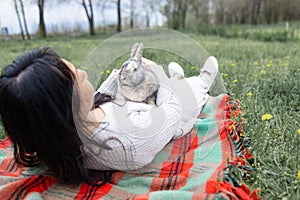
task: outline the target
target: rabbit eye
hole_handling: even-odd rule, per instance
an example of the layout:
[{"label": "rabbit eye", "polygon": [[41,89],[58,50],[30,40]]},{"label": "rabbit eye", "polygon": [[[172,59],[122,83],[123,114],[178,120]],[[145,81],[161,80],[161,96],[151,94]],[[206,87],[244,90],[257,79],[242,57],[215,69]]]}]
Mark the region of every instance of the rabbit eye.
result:
[{"label": "rabbit eye", "polygon": [[134,71],[138,70],[136,69],[138,68],[134,68]]}]

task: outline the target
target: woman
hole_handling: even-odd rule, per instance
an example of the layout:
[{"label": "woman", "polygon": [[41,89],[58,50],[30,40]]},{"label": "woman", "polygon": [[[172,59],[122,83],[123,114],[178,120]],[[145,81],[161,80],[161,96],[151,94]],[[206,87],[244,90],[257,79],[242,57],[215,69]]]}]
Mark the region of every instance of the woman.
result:
[{"label": "woman", "polygon": [[[160,88],[157,94],[156,108],[142,103],[126,102],[126,105],[121,105],[113,101],[116,94],[115,86],[118,74],[115,70],[99,89],[94,98],[94,90],[87,78],[86,72],[75,68],[71,63],[61,58],[49,48],[38,48],[21,56],[3,70],[0,79],[0,114],[6,132],[13,142],[14,146],[14,156],[18,164],[26,166],[36,166],[45,165],[52,176],[58,178],[62,183],[71,184],[77,184],[83,181],[90,181],[92,177],[89,172],[96,169],[99,173],[97,177],[104,183],[110,180],[111,170],[138,170],[152,161],[155,156],[172,138],[182,136],[176,132],[184,122],[182,121],[183,105],[173,87],[167,84],[161,68],[152,66],[153,70],[159,78]],[[207,82],[202,91],[207,92],[216,74],[217,68],[211,71],[204,67],[198,78]]]}]

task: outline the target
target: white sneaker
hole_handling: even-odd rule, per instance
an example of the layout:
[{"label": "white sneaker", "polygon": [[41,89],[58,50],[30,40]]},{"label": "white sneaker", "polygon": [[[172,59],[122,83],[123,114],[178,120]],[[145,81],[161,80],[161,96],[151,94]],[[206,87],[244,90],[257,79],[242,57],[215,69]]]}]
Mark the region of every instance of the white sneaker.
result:
[{"label": "white sneaker", "polygon": [[178,63],[174,62],[170,62],[168,66],[168,70],[170,78],[174,78],[172,77],[179,79],[185,78],[184,77],[184,73],[183,69]]},{"label": "white sneaker", "polygon": [[205,82],[207,87],[210,88],[218,72],[218,63],[217,59],[213,56],[209,56],[205,62],[200,72],[199,77],[203,78]]}]

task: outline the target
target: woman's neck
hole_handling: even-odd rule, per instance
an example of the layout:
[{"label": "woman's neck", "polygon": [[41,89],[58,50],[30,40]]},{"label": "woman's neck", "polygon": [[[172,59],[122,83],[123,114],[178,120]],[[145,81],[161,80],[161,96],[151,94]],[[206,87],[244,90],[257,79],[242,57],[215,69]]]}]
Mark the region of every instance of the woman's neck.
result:
[{"label": "woman's neck", "polygon": [[88,112],[87,117],[85,119],[85,127],[88,132],[88,135],[92,135],[96,130],[101,122],[102,122],[106,115],[103,110],[99,107],[96,108]]}]

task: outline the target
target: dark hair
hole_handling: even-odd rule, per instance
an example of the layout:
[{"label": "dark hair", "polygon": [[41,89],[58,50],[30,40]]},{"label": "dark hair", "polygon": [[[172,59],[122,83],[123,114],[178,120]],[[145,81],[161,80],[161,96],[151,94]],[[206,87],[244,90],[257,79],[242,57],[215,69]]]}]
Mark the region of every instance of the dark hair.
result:
[{"label": "dark hair", "polygon": [[[75,126],[74,121],[72,106],[72,96],[73,94],[73,107],[75,102],[79,102],[79,97],[73,89],[75,79],[74,75],[71,71],[56,53],[49,48],[37,48],[22,55],[4,69],[0,78],[0,115],[6,132],[13,142],[14,146],[14,156],[17,163],[24,166],[38,166],[45,164],[53,176],[59,179],[62,183],[71,184],[78,184],[85,180],[89,180],[88,171],[84,168],[82,144]],[[110,176],[104,175],[106,183],[110,178]]]},{"label": "dark hair", "polygon": [[94,95],[94,108],[98,107],[103,104],[107,102],[111,102],[113,100],[111,96],[98,92]]}]

